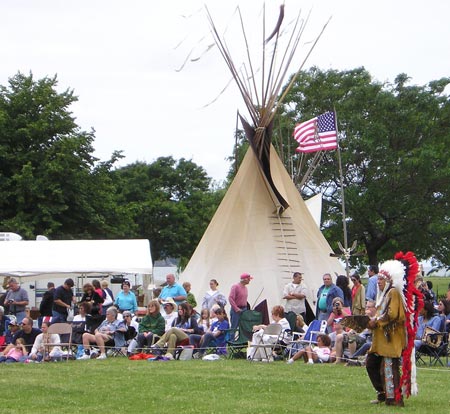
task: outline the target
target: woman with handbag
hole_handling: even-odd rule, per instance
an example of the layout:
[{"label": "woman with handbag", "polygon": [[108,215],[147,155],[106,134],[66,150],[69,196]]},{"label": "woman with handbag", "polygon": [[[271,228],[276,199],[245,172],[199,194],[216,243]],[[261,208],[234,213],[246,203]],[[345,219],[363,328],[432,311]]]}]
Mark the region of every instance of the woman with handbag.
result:
[{"label": "woman with handbag", "polygon": [[426,340],[426,328],[431,328],[438,332],[441,326],[441,319],[438,314],[435,313],[434,304],[430,301],[425,301],[422,309],[418,318],[418,327],[416,335],[416,339],[414,341],[415,349],[418,350],[422,345],[426,345],[425,338]]}]

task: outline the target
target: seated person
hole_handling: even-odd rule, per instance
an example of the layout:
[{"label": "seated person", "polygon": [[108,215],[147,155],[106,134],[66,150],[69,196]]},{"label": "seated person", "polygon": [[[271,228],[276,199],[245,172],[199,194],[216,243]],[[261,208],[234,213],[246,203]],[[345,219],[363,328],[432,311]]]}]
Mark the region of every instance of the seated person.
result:
[{"label": "seated person", "polygon": [[446,332],[450,332],[450,300],[444,299],[440,299],[438,305],[438,309],[439,315],[444,321],[445,326],[445,330]]},{"label": "seated person", "polygon": [[415,349],[418,350],[422,345],[426,345],[422,340],[423,335],[426,327],[432,328],[437,331],[440,331],[442,321],[438,314],[436,314],[433,303],[429,301],[425,301],[424,306],[420,312],[420,316],[418,318],[418,327],[416,335],[414,342]]},{"label": "seated person", "polygon": [[[57,358],[61,357],[63,353],[59,345],[60,343],[60,336],[57,334],[49,334],[47,331],[51,323],[43,321],[41,327],[42,332],[36,338],[28,358],[33,361],[39,362],[43,360],[48,361],[52,360],[53,358]],[[51,344],[54,346],[48,346],[46,350],[43,344]]]},{"label": "seated person", "polygon": [[88,303],[91,305],[91,309],[90,314],[94,316],[95,315],[101,315],[101,307],[104,300],[102,296],[101,296],[95,291],[94,286],[90,283],[85,283],[83,286],[83,295],[81,299],[80,303]]},{"label": "seated person", "polygon": [[92,309],[91,303],[87,302],[81,302],[78,306],[78,314],[74,316],[73,322],[85,322],[86,320],[86,316],[91,314],[91,307]]},{"label": "seated person", "polygon": [[8,329],[5,333],[5,345],[14,344],[14,338],[15,334],[19,331],[20,327],[15,318],[10,321],[8,325]]},{"label": "seated person", "polygon": [[199,334],[201,331],[198,326],[196,317],[192,315],[191,306],[185,302],[178,305],[178,317],[173,321],[173,326],[150,348],[155,352],[167,345],[167,351],[165,355],[168,359],[173,359],[176,346],[184,342],[188,342],[190,334]]},{"label": "seated person", "polygon": [[336,329],[334,329],[336,323],[339,323],[340,320],[346,316],[350,316],[351,315],[351,311],[348,307],[344,307],[344,303],[342,299],[339,297],[335,297],[332,302],[332,309],[333,309],[328,318],[327,323],[328,327],[329,327],[328,331],[330,331],[330,327],[332,332]]},{"label": "seated person", "polygon": [[210,313],[209,309],[205,308],[203,308],[200,313],[200,318],[198,321],[199,328],[200,328],[204,331],[202,332],[207,332],[209,329],[211,325],[210,317]]},{"label": "seated person", "polygon": [[317,345],[309,345],[304,348],[300,350],[291,358],[286,363],[291,364],[297,360],[303,357],[304,361],[310,364],[321,362],[328,362],[330,358],[330,354],[331,352],[330,348],[331,342],[330,337],[326,334],[319,334],[317,337]]},{"label": "seated person", "polygon": [[[260,343],[262,338],[262,344],[275,344],[278,339],[278,336],[270,335],[265,335],[264,330],[267,325],[262,324],[260,325],[256,325],[252,328],[254,333],[253,335],[251,344],[254,345]],[[284,310],[283,306],[273,306],[271,314],[272,318],[271,324],[279,324],[282,328],[282,332],[290,331],[290,324],[284,316]],[[261,360],[265,355],[263,355],[262,350],[254,346],[250,346],[247,350],[247,359],[257,360]]]},{"label": "seated person", "polygon": [[9,363],[20,362],[26,359],[28,353],[26,347],[24,338],[18,338],[13,346],[9,348],[5,355],[0,355],[0,363]]},{"label": "seated person", "polygon": [[202,358],[205,352],[208,348],[213,347],[225,349],[226,345],[226,332],[230,327],[226,314],[224,309],[220,308],[215,311],[217,319],[203,335],[198,335],[192,334],[190,337],[190,343],[192,344],[191,338],[196,337],[200,338],[198,345],[199,351],[194,354],[194,358]]},{"label": "seated person", "polygon": [[[14,335],[12,342],[7,346],[3,352],[5,355],[10,349],[14,347],[16,342],[18,338],[23,338],[25,342],[26,351],[28,356],[29,351],[30,352],[36,338],[41,332],[41,330],[33,327],[33,319],[29,317],[24,317],[20,326],[22,328],[18,330]],[[26,358],[24,356],[24,361]]]},{"label": "seated person", "polygon": [[126,325],[127,329],[125,333],[125,341],[129,341],[134,338],[137,334],[139,330],[139,323],[130,311],[124,311],[122,314],[122,318]]},{"label": "seated person", "polygon": [[87,333],[83,333],[82,339],[84,350],[84,354],[78,359],[90,359],[90,344],[93,343],[99,347],[100,351],[99,359],[106,359],[107,357],[105,350],[105,344],[114,341],[114,345],[117,347],[121,347],[125,345],[125,341],[124,334],[127,328],[123,320],[119,321],[117,318],[118,312],[116,307],[112,306],[106,310],[106,318],[95,331],[95,334]]},{"label": "seated person", "polygon": [[153,343],[154,339],[163,335],[165,331],[165,321],[160,312],[160,305],[158,300],[151,300],[147,306],[147,313],[141,320],[139,324],[137,337],[131,341],[128,347],[128,353],[133,353],[136,348],[142,350],[145,346],[150,347]]},{"label": "seated person", "polygon": [[89,332],[86,326],[86,317],[90,315],[91,304],[87,302],[81,302],[78,307],[79,313],[74,316],[72,323],[72,342],[75,344],[82,344],[82,336],[85,332]]},{"label": "seated person", "polygon": [[217,321],[216,312],[218,309],[222,309],[220,305],[218,304],[213,304],[210,310],[210,324],[211,324],[216,321]]},{"label": "seated person", "polygon": [[178,313],[175,310],[177,309],[177,305],[173,299],[171,298],[167,298],[166,300],[161,303],[163,308],[163,312],[162,315],[165,320],[165,331],[167,331],[172,327],[174,320],[178,317]]}]

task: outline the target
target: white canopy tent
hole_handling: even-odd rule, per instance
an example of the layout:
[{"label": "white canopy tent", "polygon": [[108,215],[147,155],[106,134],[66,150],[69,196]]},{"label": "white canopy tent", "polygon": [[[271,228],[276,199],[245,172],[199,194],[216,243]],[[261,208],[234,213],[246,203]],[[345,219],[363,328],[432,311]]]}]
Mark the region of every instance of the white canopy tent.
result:
[{"label": "white canopy tent", "polygon": [[50,274],[73,275],[106,274],[110,275],[119,274],[152,274],[152,262],[149,241],[144,239],[136,239],[132,240],[67,240],[35,241],[8,241],[0,242],[0,275],[12,275],[21,277],[46,278]]}]

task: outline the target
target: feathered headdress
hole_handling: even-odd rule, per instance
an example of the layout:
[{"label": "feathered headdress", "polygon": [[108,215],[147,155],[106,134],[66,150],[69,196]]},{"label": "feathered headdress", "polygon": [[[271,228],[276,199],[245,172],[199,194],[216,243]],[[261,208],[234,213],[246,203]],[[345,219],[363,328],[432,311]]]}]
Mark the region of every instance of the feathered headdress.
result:
[{"label": "feathered headdress", "polygon": [[[418,394],[418,389],[416,379],[416,369],[414,347],[414,340],[416,335],[418,324],[418,315],[423,306],[423,295],[415,286],[414,282],[419,270],[419,265],[413,252],[407,252],[406,254],[399,252],[394,255],[395,260],[388,261],[380,267],[380,272],[383,277],[383,270],[387,272],[391,277],[392,284],[401,294],[405,309],[407,337],[407,344],[402,353],[402,375],[399,388],[395,392],[397,401],[401,398],[402,394],[407,397]],[[401,278],[399,275],[400,266],[403,269]]]}]

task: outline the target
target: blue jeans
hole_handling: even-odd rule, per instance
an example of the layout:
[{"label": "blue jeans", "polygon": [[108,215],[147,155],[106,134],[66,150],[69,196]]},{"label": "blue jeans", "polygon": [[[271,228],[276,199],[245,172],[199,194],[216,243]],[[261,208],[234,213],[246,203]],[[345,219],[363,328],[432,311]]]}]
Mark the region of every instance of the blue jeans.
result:
[{"label": "blue jeans", "polygon": [[238,328],[240,316],[242,311],[247,310],[246,306],[245,308],[244,306],[239,313],[237,312],[232,308],[231,307],[230,313],[230,317],[231,321],[230,326],[231,329],[236,329]]},{"label": "blue jeans", "polygon": [[67,320],[67,314],[60,313],[54,310],[52,310],[52,323],[61,323],[59,322],[65,323]]}]

